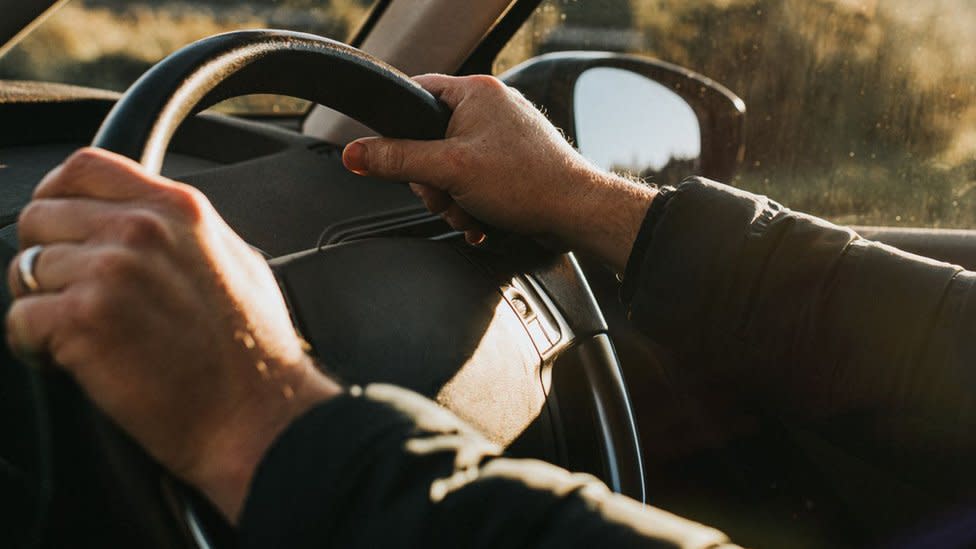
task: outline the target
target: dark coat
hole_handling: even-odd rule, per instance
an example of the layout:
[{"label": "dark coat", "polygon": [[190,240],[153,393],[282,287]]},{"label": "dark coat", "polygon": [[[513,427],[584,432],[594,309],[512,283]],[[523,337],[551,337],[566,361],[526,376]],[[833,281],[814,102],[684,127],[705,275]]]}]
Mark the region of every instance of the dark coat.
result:
[{"label": "dark coat", "polygon": [[[656,197],[635,244],[621,291],[637,327],[680,357],[676,363],[695,366],[668,373],[677,381],[725,386],[738,399],[808,421],[861,408],[880,411],[889,419],[886,434],[908,452],[928,446],[948,468],[963,466],[973,453],[974,383],[976,356],[976,274],[862,239],[850,230],[784,208],[769,199],[695,178]],[[258,470],[239,526],[243,547],[669,547],[706,548],[732,547],[721,532],[611,494],[598,480],[535,461],[509,459],[444,410],[414,394],[388,386],[373,386],[330,400],[295,422],[275,444]]]}]

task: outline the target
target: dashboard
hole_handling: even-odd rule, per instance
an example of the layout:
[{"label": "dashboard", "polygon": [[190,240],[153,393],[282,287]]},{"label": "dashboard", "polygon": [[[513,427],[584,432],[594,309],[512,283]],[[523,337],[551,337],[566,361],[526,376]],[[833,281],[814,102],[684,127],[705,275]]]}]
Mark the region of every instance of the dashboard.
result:
[{"label": "dashboard", "polygon": [[[339,147],[275,125],[205,113],[187,120],[173,139],[162,174],[198,187],[242,238],[265,255],[279,280],[296,325],[331,374],[348,384],[387,382],[413,389],[449,408],[515,456],[535,457],[602,477],[614,489],[643,499],[643,469],[630,403],[603,317],[573,256],[545,250],[535,243],[496,232],[486,246],[473,248],[422,205],[406,185],[360,177],[343,169]],[[89,143],[117,97],[108,92],[48,84],[4,83],[0,91],[0,237],[0,250],[6,263],[17,253],[16,218],[42,176],[78,148]],[[136,545],[151,513],[138,501],[152,501],[159,486],[145,483],[146,471],[121,474],[118,464],[104,464],[94,450],[76,451],[98,437],[78,409],[84,406],[61,381],[51,383],[53,438],[73,450],[54,454],[59,485],[69,487],[58,506],[64,540],[100,538],[107,519],[95,511],[106,507],[130,516],[133,530],[113,533],[104,545]],[[98,500],[121,493],[133,500],[132,506]]]},{"label": "dashboard", "polygon": [[[322,233],[335,223],[380,212],[417,209],[419,204],[406,186],[358,177],[342,168],[337,147],[274,126],[205,113],[188,121],[177,134],[162,173],[200,188],[245,240],[274,257],[315,247]],[[40,178],[77,148],[88,145],[115,99],[105,92],[65,86],[22,85],[19,93],[0,94],[0,116],[5,122],[0,128],[0,207],[0,227],[12,224]]]}]

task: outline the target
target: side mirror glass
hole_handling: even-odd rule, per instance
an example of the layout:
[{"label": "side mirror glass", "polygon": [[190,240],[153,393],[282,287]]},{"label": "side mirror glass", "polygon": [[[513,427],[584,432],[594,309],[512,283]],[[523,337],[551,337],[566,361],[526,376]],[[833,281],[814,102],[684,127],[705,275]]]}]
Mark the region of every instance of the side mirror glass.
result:
[{"label": "side mirror glass", "polygon": [[675,92],[647,77],[624,69],[609,67],[595,67],[582,72],[575,83],[573,108],[575,113],[575,132],[580,152],[599,167],[620,173],[627,173],[660,184],[675,184],[687,176],[701,173],[702,136],[698,116],[689,104]]},{"label": "side mirror glass", "polygon": [[581,152],[602,168],[631,173],[660,184],[673,184],[692,174],[727,182],[732,180],[744,154],[743,132],[745,117],[745,103],[728,89],[697,73],[662,61],[635,55],[599,52],[559,52],[532,58],[501,75],[502,80],[519,90],[531,101],[546,110],[551,121],[563,130],[571,141],[577,144]]}]

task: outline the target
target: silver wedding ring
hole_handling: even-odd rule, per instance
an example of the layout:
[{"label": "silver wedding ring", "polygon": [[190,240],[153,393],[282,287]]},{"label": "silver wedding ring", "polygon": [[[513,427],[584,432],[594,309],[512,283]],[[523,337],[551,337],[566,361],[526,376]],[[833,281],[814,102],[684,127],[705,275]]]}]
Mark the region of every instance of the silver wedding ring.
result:
[{"label": "silver wedding ring", "polygon": [[30,293],[34,293],[40,290],[40,284],[35,276],[34,271],[39,256],[43,249],[43,245],[34,245],[24,251],[19,258],[18,265],[19,276],[23,287]]}]

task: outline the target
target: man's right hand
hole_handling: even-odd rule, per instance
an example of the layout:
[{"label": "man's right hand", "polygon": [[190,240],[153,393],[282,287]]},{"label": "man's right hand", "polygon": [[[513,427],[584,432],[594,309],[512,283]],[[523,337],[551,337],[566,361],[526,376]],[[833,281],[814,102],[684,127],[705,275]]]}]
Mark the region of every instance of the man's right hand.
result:
[{"label": "man's right hand", "polygon": [[623,271],[639,226],[656,191],[598,169],[581,156],[533,105],[517,92],[491,76],[452,77],[441,75],[424,75],[415,80],[454,111],[445,140],[421,141],[369,137],[348,144],[342,157],[347,168],[358,174],[412,182],[410,186],[432,212],[440,214],[456,230],[464,231],[469,242],[476,243],[483,239],[482,223],[546,240],[555,240],[570,247],[593,253],[619,271]]},{"label": "man's right hand", "polygon": [[342,392],[339,386],[320,372],[293,328],[281,291],[266,262],[231,229],[202,194],[191,187],[148,173],[133,161],[103,150],[84,148],[53,171],[36,187],[33,200],[21,213],[17,232],[22,248],[37,252],[28,269],[33,282],[29,284],[20,268],[22,254],[12,261],[7,279],[15,299],[6,316],[9,347],[26,359],[44,355],[71,374],[97,405],[170,471],[204,492],[230,520],[236,520],[255,470],[272,442],[302,413]]}]

